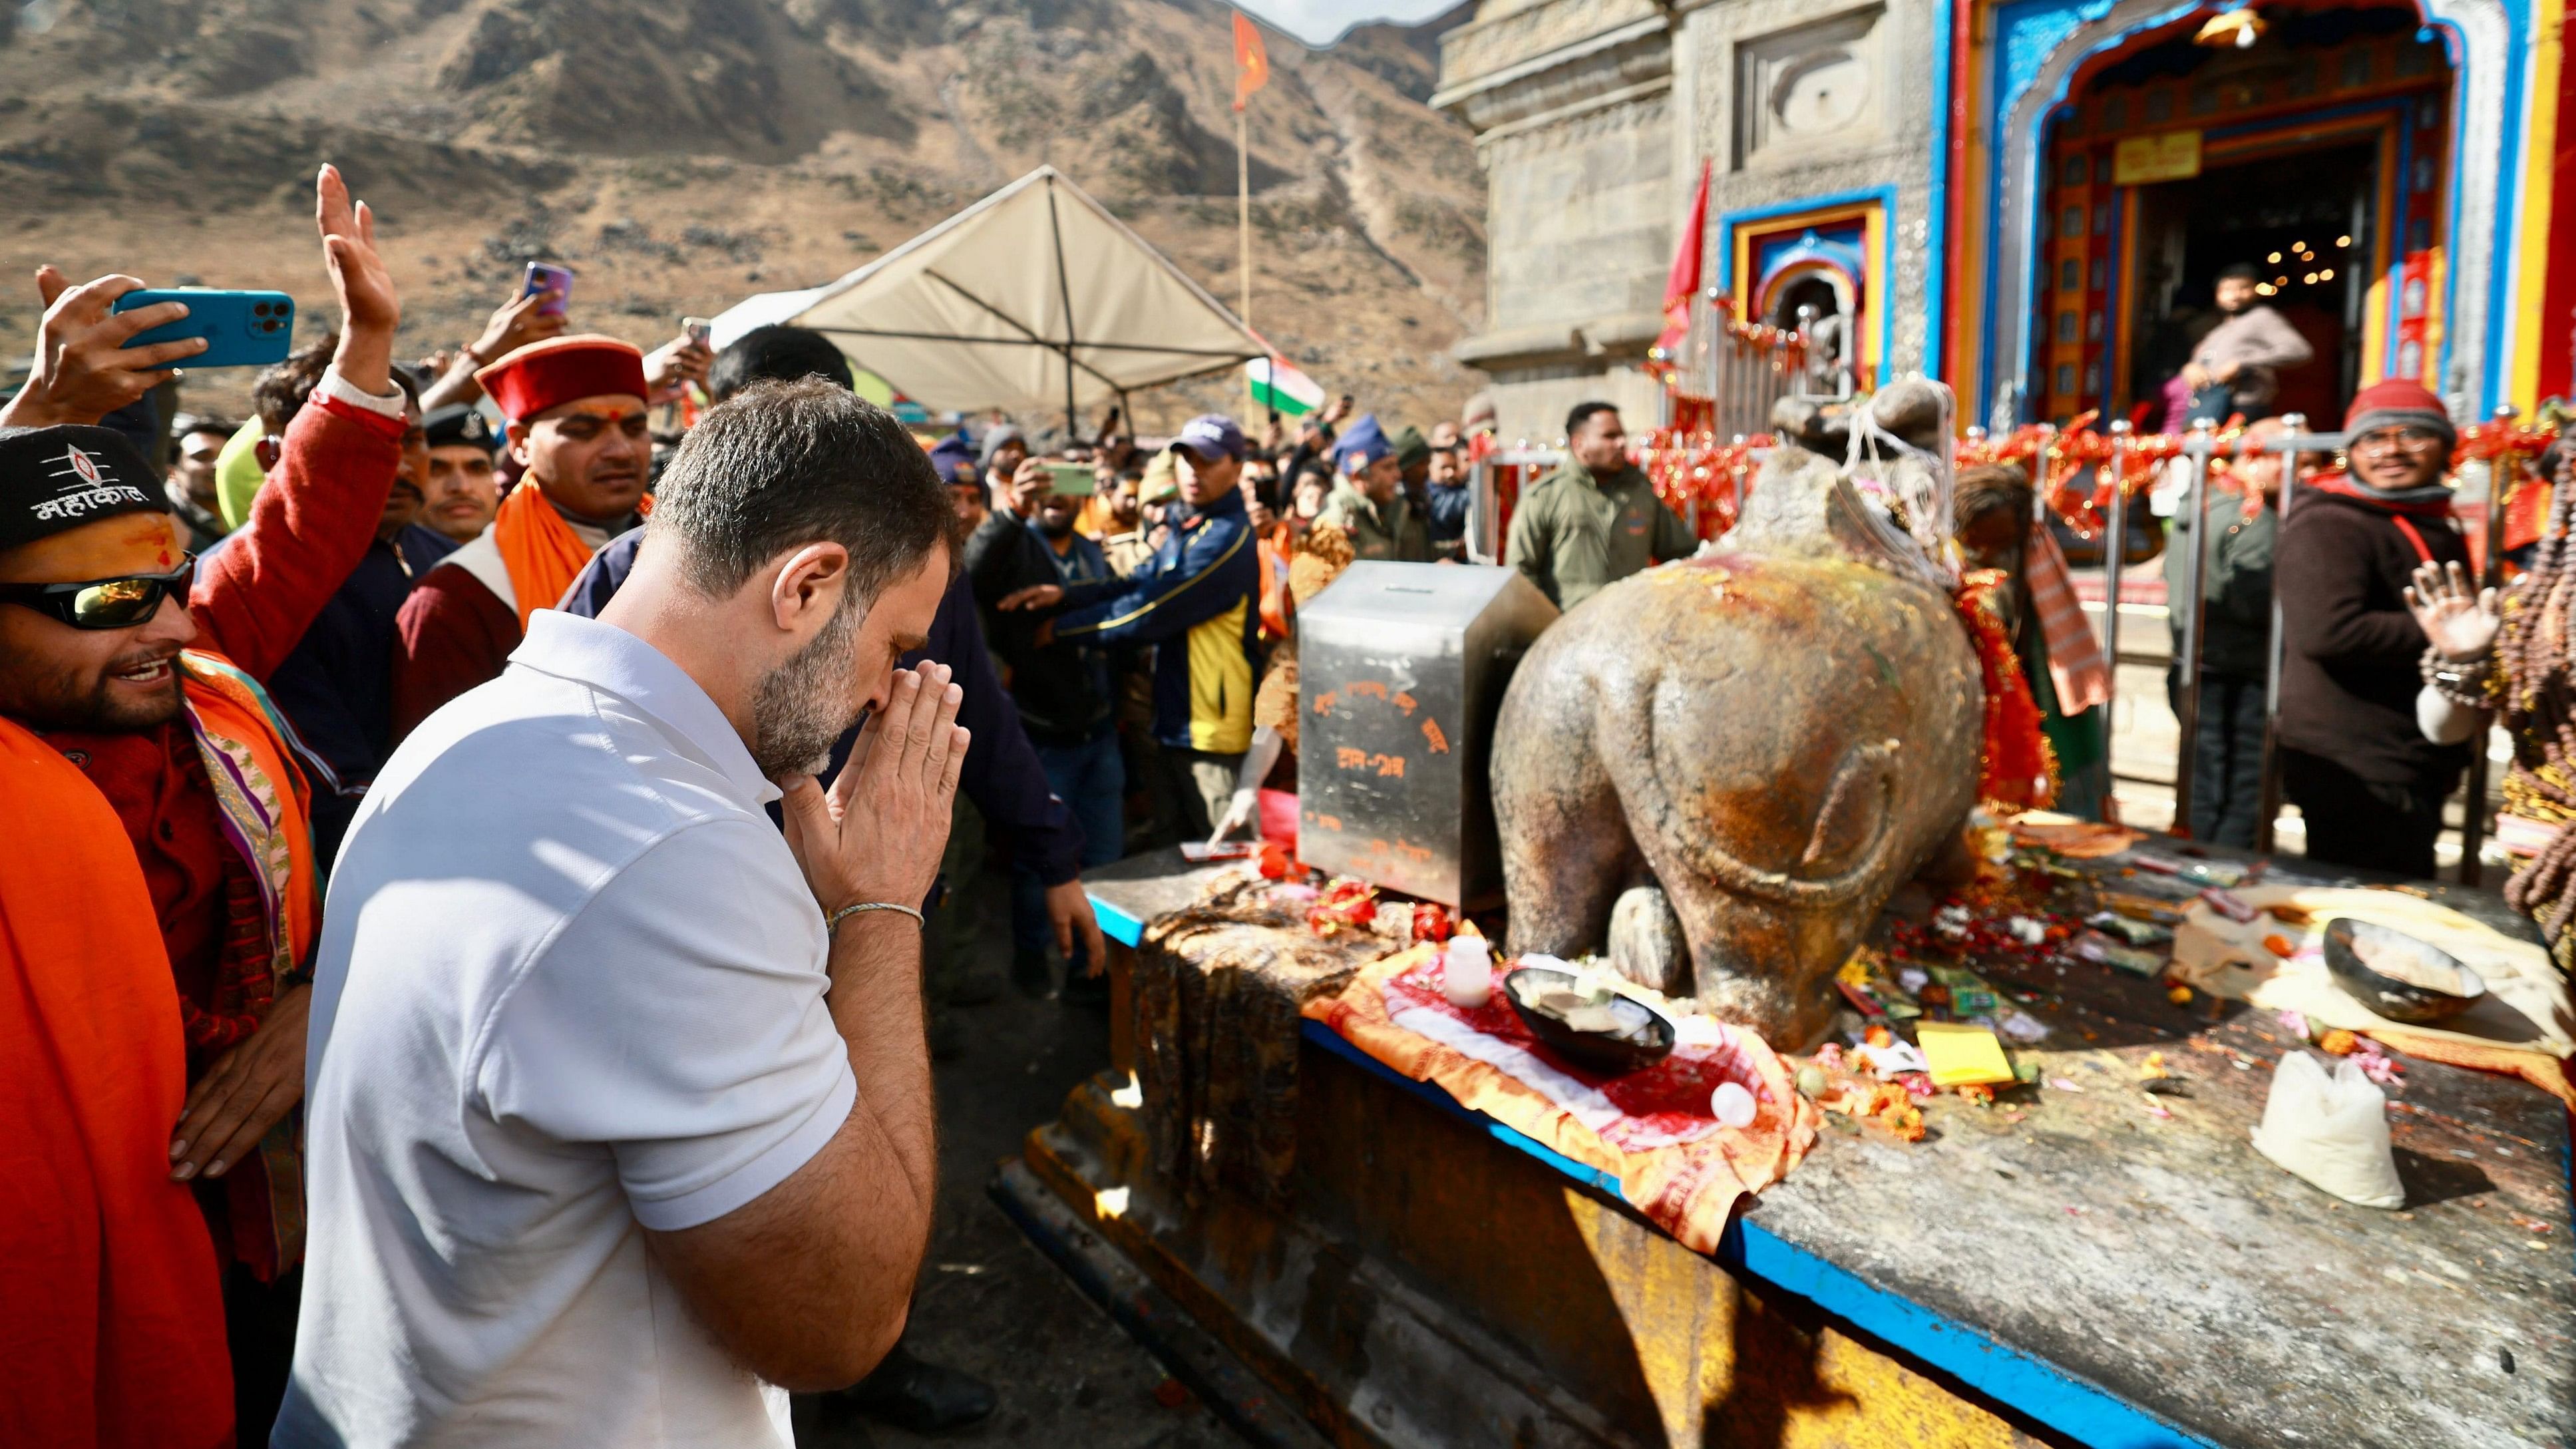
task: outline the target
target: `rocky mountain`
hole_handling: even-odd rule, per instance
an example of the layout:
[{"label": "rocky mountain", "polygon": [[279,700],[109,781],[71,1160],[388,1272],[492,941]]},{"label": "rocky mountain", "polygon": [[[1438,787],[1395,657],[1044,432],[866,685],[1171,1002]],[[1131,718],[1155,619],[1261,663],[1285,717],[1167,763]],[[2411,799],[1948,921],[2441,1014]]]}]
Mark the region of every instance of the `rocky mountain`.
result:
[{"label": "rocky mountain", "polygon": [[[1237,295],[1230,13],[1214,0],[151,0],[0,1],[0,277],[21,278],[47,260],[80,277],[121,270],[158,284],[283,288],[299,296],[311,332],[330,318],[309,220],[311,170],[332,159],[376,209],[406,297],[406,351],[466,341],[534,258],[576,267],[575,323],[650,345],[752,292],[813,285],[840,275],[1044,161],[1066,171],[1221,299]],[[1445,350],[1475,325],[1483,298],[1483,181],[1464,127],[1428,109],[1439,31],[1464,19],[1464,8],[1422,27],[1363,26],[1322,52],[1267,32],[1274,80],[1251,104],[1256,327],[1327,386],[1398,415],[1428,420],[1476,386]],[[1217,380],[1137,399],[1149,427],[1239,395]],[[38,315],[32,287],[0,289],[0,356],[25,357]],[[190,380],[192,401],[239,405],[247,377],[211,371]]]}]

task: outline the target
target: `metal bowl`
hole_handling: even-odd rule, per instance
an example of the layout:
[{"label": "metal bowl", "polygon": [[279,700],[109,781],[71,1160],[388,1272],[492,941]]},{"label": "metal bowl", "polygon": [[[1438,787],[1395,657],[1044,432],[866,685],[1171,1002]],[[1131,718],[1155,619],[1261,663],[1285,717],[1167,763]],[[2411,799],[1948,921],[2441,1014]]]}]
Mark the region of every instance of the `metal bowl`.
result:
[{"label": "metal bowl", "polygon": [[1524,966],[1505,975],[1501,983],[1506,1000],[1535,1037],[1543,1044],[1572,1063],[1602,1075],[1623,1075],[1655,1065],[1674,1049],[1678,1035],[1672,1020],[1646,1003],[1614,991],[1605,1005],[1629,1030],[1627,1035],[1578,1030],[1533,1004],[1540,993],[1552,989],[1573,989],[1578,978],[1571,972]]},{"label": "metal bowl", "polygon": [[2324,935],[2323,955],[2331,976],[2362,1005],[2389,1021],[2420,1024],[2442,1021],[2465,1012],[2486,994],[2483,981],[2474,971],[2443,950],[2390,928],[2349,917],[2329,920]]}]

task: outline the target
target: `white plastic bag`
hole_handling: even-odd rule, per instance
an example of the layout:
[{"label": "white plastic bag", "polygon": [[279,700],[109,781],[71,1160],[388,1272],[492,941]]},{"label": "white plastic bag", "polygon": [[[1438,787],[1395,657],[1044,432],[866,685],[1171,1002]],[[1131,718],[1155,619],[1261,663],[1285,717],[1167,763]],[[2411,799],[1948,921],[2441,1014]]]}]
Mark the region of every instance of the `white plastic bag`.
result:
[{"label": "white plastic bag", "polygon": [[2404,1206],[2404,1190],[2395,1170],[2383,1093],[2350,1057],[2339,1061],[2331,1078],[2317,1058],[2303,1051],[2286,1054],[2277,1067],[2261,1124],[2251,1133],[2254,1147],[2277,1165],[2321,1189],[2356,1205],[2392,1209]]}]

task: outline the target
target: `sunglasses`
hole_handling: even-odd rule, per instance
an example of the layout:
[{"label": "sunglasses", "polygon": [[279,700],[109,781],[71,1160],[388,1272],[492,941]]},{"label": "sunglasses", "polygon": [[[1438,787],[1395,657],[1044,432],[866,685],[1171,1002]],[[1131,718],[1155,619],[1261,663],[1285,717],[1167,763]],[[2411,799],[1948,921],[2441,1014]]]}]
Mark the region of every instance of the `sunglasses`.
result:
[{"label": "sunglasses", "polygon": [[164,597],[177,596],[183,603],[198,559],[194,553],[184,555],[179,567],[168,573],[123,576],[75,583],[0,584],[0,602],[20,604],[80,630],[106,630],[136,627],[152,619]]}]

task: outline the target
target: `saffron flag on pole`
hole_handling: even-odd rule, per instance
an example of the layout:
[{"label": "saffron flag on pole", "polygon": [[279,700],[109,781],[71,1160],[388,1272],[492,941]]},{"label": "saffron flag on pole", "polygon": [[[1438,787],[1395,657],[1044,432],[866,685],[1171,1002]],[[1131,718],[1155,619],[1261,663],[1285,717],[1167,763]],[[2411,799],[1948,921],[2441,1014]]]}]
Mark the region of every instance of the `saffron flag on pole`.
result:
[{"label": "saffron flag on pole", "polygon": [[1659,361],[1668,367],[1678,358],[1688,338],[1691,303],[1702,288],[1704,238],[1711,177],[1711,161],[1704,159],[1702,172],[1679,239],[1667,281],[1663,307],[1664,327],[1655,344]]},{"label": "saffron flag on pole", "polygon": [[1245,368],[1249,395],[1255,406],[1289,417],[1303,416],[1318,410],[1324,402],[1324,390],[1308,376],[1282,358],[1272,357],[1248,362]]},{"label": "saffron flag on pole", "polygon": [[1242,112],[1250,95],[1264,86],[1270,76],[1265,44],[1256,26],[1245,14],[1237,10],[1233,16],[1234,53],[1238,69],[1234,110]]}]

